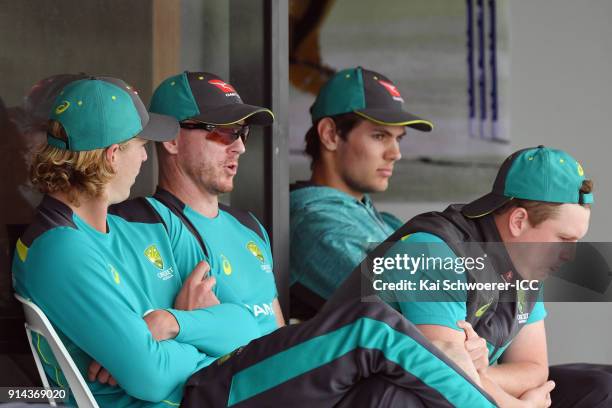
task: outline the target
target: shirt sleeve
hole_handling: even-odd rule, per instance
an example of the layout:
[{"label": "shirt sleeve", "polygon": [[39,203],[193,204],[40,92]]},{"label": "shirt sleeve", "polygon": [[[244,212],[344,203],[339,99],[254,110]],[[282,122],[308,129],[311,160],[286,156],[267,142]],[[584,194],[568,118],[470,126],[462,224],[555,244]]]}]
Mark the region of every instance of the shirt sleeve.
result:
[{"label": "shirt sleeve", "polygon": [[149,401],[161,401],[185,381],[192,373],[212,359],[198,351],[194,346],[172,340],[158,342],[154,340],[144,320],[132,305],[138,301],[120,278],[125,271],[117,271],[114,266],[106,263],[103,255],[77,231],[69,228],[59,228],[45,234],[37,239],[29,250],[27,258],[17,268],[16,272],[23,274],[18,291],[38,305],[54,325],[73,343],[108,370],[128,394],[136,398]]},{"label": "shirt sleeve", "polygon": [[305,222],[298,228],[292,232],[291,245],[291,284],[298,282],[305,286],[327,300],[359,263],[364,259],[369,243],[364,241],[364,233],[353,223],[344,222],[336,219],[325,228],[318,228]]},{"label": "shirt sleeve", "polygon": [[537,322],[545,319],[547,315],[547,312],[545,308],[544,304],[540,299],[535,305],[529,316],[528,320],[527,320],[526,324],[529,324]]},{"label": "shirt sleeve", "polygon": [[395,258],[398,254],[403,260],[405,254],[419,263],[417,267],[410,266],[415,264],[403,264],[410,267],[399,270],[395,268],[383,273],[391,276],[385,280],[398,282],[403,279],[414,283],[414,290],[404,290],[395,295],[398,300],[400,311],[408,320],[417,325],[441,325],[457,330],[461,330],[455,323],[459,320],[465,320],[467,316],[467,310],[466,303],[467,295],[465,291],[450,291],[444,290],[443,282],[466,282],[465,274],[458,274],[451,267],[445,268],[440,265],[450,265],[457,257],[448,245],[437,236],[427,233],[416,233],[406,237],[394,244],[386,254],[385,258]]},{"label": "shirt sleeve", "polygon": [[193,345],[206,354],[213,357],[220,357],[240,347],[261,336],[260,329],[251,313],[244,306],[228,303],[224,303],[207,308],[188,311],[173,309],[166,309],[176,317],[180,330],[175,340],[179,342]]}]

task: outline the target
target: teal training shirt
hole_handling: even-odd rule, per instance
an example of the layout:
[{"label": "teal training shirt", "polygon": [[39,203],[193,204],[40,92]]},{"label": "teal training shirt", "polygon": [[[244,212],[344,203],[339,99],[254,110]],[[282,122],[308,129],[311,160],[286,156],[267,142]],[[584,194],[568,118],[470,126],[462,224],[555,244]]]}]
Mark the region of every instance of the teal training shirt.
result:
[{"label": "teal training shirt", "polygon": [[401,221],[389,214],[382,214],[377,211],[368,195],[361,201],[345,193],[333,188],[301,183],[294,187],[290,194],[290,284],[300,283],[323,298],[327,300],[343,281],[364,258],[370,244],[383,242],[397,228],[403,225]]},{"label": "teal training shirt", "polygon": [[[461,331],[456,322],[460,320],[466,320],[467,314],[466,300],[468,295],[464,292],[449,294],[448,301],[427,301],[417,300],[418,295],[423,297],[424,293],[418,291],[402,291],[401,300],[408,300],[414,295],[414,301],[402,301],[397,303],[398,308],[407,319],[416,325],[438,325]],[[407,254],[412,257],[451,259],[458,258],[452,250],[440,237],[429,233],[419,232],[407,236],[393,245],[385,256],[389,259],[398,255]],[[420,268],[412,274],[405,271],[392,270],[383,272],[383,274],[394,274],[388,281],[403,279],[415,282],[418,289],[420,281],[426,280],[433,282],[446,280],[467,282],[465,273],[459,275],[454,270],[434,268],[430,269]],[[544,319],[547,315],[542,301],[538,301],[527,319],[527,325]],[[496,350],[494,345],[488,343],[490,364],[494,364],[512,342],[507,343]]]},{"label": "teal training shirt", "polygon": [[[263,336],[277,329],[278,325],[272,304],[278,296],[273,271],[273,262],[269,238],[265,230],[251,213],[240,211],[221,205],[217,216],[212,218],[204,216],[182,202],[165,190],[158,190],[156,197],[162,192],[163,196],[158,196],[165,201],[170,199],[169,206],[183,214],[193,226],[205,245],[210,266],[210,274],[216,278],[217,283],[214,290],[220,301],[238,303],[247,307],[255,318]],[[191,235],[189,245],[191,249],[179,248],[174,252],[181,270],[191,270],[205,255],[195,236]],[[149,198],[150,203],[165,219],[169,211],[164,203],[155,198]],[[236,217],[249,217],[254,229],[250,228]]]},{"label": "teal training shirt", "polygon": [[[183,384],[191,374],[223,355],[259,336],[259,330],[249,312],[243,307],[231,304],[188,312],[171,309],[183,281],[172,253],[173,249],[166,230],[181,231],[180,220],[168,218],[165,225],[160,220],[145,214],[124,217],[110,214],[107,218],[108,233],[102,233],[90,226],[62,202],[46,196],[39,208],[35,220],[18,242],[13,265],[14,287],[19,294],[30,299],[43,310],[56,329],[85,379],[92,358],[107,369],[121,386],[113,387],[94,382],[87,382],[101,407],[160,407],[177,406],[180,402]],[[158,342],[154,340],[143,318],[147,311],[164,308],[176,316],[181,331],[175,339]],[[59,386],[67,385],[44,339],[34,336],[34,341],[52,383]],[[218,329],[229,319],[240,320],[241,327],[228,337]]]}]

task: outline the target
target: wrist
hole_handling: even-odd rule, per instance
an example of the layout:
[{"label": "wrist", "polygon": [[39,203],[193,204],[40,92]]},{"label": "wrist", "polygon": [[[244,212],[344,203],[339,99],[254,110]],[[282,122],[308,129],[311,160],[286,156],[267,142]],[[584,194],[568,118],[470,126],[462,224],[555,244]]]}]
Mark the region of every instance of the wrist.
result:
[{"label": "wrist", "polygon": [[161,341],[175,338],[179,334],[180,327],[177,320],[171,312],[163,309],[158,309],[146,314],[143,319],[144,319],[153,337],[156,341]]},{"label": "wrist", "polygon": [[163,309],[165,322],[164,326],[166,330],[165,334],[167,339],[174,339],[178,334],[180,330],[180,327],[176,318],[172,313]]}]

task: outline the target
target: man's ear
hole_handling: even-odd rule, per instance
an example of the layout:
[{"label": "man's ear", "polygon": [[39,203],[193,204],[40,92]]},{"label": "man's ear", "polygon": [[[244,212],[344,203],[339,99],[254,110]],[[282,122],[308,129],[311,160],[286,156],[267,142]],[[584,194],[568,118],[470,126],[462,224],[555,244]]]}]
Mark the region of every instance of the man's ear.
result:
[{"label": "man's ear", "polygon": [[117,154],[119,150],[119,144],[113,144],[106,148],[105,153],[105,157],[108,162],[115,171],[116,171]]},{"label": "man's ear", "polygon": [[162,142],[163,149],[168,153],[172,155],[174,155],[178,154],[179,146],[179,141],[180,135],[176,137],[176,138],[169,141]]},{"label": "man's ear", "polygon": [[519,237],[530,227],[527,210],[522,207],[514,207],[510,212],[508,219],[508,228],[511,235],[515,238]]},{"label": "man's ear", "polygon": [[337,133],[335,124],[333,120],[329,117],[325,117],[319,121],[317,125],[317,129],[321,144],[323,148],[330,151],[334,151],[337,149],[340,137]]}]

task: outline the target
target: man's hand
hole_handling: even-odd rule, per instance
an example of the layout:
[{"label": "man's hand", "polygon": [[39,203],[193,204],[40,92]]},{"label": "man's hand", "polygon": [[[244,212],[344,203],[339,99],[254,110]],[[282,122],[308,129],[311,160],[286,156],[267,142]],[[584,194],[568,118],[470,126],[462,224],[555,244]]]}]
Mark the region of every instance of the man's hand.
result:
[{"label": "man's hand", "polygon": [[178,323],[175,318],[169,311],[159,309],[161,310],[154,310],[143,317],[152,335],[156,341],[161,341],[171,339],[177,336],[179,329]]},{"label": "man's hand", "polygon": [[111,386],[116,386],[117,384],[116,380],[112,377],[108,371],[104,368],[96,361],[92,361],[88,369],[88,377],[89,381],[97,381],[103,384],[107,384]]},{"label": "man's hand", "polygon": [[184,283],[180,291],[175,300],[174,308],[181,310],[190,310],[206,308],[220,303],[216,296],[212,291],[212,289],[216,283],[215,277],[207,277],[210,268],[207,262],[201,261],[194,269]]},{"label": "man's hand", "polygon": [[542,385],[533,389],[526,391],[520,398],[520,400],[526,403],[528,407],[539,408],[547,408],[551,406],[551,398],[550,393],[554,388],[556,384],[552,381],[547,381]]},{"label": "man's hand", "polygon": [[485,370],[489,367],[488,350],[486,340],[478,336],[471,324],[465,321],[458,321],[457,324],[465,332],[466,338],[464,345],[466,350],[469,354],[477,371],[481,371]]}]

